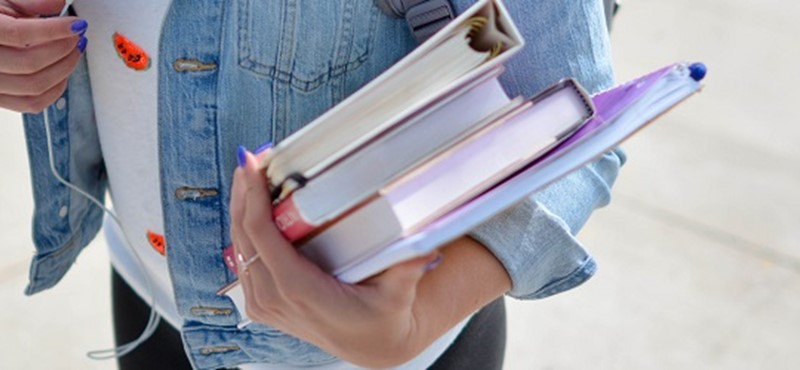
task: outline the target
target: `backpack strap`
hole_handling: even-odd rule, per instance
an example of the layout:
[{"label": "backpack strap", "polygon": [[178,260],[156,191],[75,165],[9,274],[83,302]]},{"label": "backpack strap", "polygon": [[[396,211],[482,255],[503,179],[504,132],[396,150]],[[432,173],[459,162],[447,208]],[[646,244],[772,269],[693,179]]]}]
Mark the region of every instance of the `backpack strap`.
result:
[{"label": "backpack strap", "polygon": [[620,6],[620,0],[603,0],[607,28],[610,32],[613,19],[619,10]]},{"label": "backpack strap", "polygon": [[399,18],[405,18],[411,32],[419,43],[424,41],[456,17],[449,0],[374,0],[375,4],[387,15]]}]

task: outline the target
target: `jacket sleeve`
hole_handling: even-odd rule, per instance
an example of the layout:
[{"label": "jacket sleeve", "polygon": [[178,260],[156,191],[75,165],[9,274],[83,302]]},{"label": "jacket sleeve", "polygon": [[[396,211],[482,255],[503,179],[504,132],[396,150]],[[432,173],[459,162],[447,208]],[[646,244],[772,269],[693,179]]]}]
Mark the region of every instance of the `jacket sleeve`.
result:
[{"label": "jacket sleeve", "polygon": [[[102,201],[106,188],[106,178],[94,116],[94,110],[85,56],[69,78],[67,90],[56,103],[47,108],[47,122],[44,113],[23,115],[24,126],[34,198],[33,239],[36,252],[30,267],[30,280],[25,293],[31,295],[55,286],[74,263],[79,253],[94,239],[102,224],[102,210],[94,205],[84,196],[60,183],[52,173],[49,148],[52,149],[53,166],[60,176],[83,191]],[[49,146],[45,125],[49,123],[50,131]]]},{"label": "jacket sleeve", "polygon": [[[623,150],[617,149],[563,178],[471,231],[469,235],[487,247],[505,267],[512,281],[510,296],[523,299],[541,298],[573,288],[591,277],[597,265],[575,236],[596,208],[606,205],[610,198],[610,190],[625,159]],[[533,2],[526,0],[506,0],[504,3],[526,41],[526,47],[506,64],[507,70],[500,79],[510,96],[530,96],[565,77],[575,77],[591,94],[607,88],[613,83],[613,73],[602,2],[598,0],[538,0]],[[456,13],[464,11],[475,0],[452,0]]]}]

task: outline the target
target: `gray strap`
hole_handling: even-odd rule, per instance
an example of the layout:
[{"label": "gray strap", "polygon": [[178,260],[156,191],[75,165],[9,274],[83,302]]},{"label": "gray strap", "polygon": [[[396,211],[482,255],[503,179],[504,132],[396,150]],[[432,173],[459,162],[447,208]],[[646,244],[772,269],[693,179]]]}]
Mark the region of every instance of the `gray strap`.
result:
[{"label": "gray strap", "polygon": [[385,13],[391,16],[399,18],[404,17],[406,20],[410,30],[417,41],[421,43],[446,25],[451,20],[456,18],[449,0],[374,0],[375,4]]},{"label": "gray strap", "polygon": [[606,20],[607,28],[610,32],[613,19],[619,10],[620,4],[620,0],[604,0],[604,7]]}]

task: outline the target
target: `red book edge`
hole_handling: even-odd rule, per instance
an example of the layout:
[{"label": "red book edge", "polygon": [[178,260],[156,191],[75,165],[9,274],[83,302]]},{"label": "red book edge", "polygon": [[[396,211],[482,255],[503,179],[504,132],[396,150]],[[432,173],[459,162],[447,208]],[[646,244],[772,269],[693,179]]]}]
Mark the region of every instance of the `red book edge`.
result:
[{"label": "red book edge", "polygon": [[316,229],[319,225],[312,224],[310,221],[303,217],[302,213],[294,201],[294,193],[279,203],[273,210],[273,218],[278,228],[287,240],[293,243],[301,239],[309,234]]}]

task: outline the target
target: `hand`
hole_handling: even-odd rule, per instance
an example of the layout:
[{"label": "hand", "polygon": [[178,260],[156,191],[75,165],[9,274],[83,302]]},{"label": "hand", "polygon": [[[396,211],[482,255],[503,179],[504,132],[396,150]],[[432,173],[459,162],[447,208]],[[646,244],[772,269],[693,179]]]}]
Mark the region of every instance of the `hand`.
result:
[{"label": "hand", "polygon": [[57,15],[64,5],[64,0],[0,0],[0,107],[20,112],[40,112],[59,98],[65,91],[68,77],[77,65],[82,51],[86,44],[86,40],[82,35],[86,28],[86,22],[75,17],[61,17],[39,18],[40,15]]},{"label": "hand", "polygon": [[418,283],[425,273],[427,265],[439,256],[433,254],[396,265],[383,273],[357,285],[343,284],[302,256],[280,233],[273,221],[271,202],[267,188],[267,179],[257,166],[257,158],[246,152],[244,164],[235,171],[231,198],[232,240],[237,250],[246,259],[258,254],[261,258],[239,273],[246,299],[246,312],[250,319],[266,324],[314,344],[334,355],[357,365],[369,367],[386,367],[400,364],[412,358],[436,339],[420,326],[415,304]]}]

